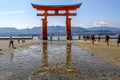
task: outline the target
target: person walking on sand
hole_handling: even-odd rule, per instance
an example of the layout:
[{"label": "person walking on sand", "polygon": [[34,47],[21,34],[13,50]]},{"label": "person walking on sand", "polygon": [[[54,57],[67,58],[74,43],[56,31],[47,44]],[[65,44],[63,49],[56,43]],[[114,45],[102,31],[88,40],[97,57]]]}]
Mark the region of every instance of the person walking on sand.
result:
[{"label": "person walking on sand", "polygon": [[22,43],[25,43],[25,40],[23,36],[22,41]]},{"label": "person walking on sand", "polygon": [[80,41],[81,37],[81,36],[80,33],[78,38]]},{"label": "person walking on sand", "polygon": [[98,42],[100,42],[100,38],[101,39],[99,34],[98,37]]},{"label": "person walking on sand", "polygon": [[14,42],[12,37],[11,35],[9,42],[9,47],[13,46],[12,47],[12,48],[16,48],[14,46]]},{"label": "person walking on sand", "polygon": [[20,38],[18,38],[18,45],[20,42]]},{"label": "person walking on sand", "polygon": [[95,38],[94,33],[92,36],[91,34],[92,45],[94,45]]},{"label": "person walking on sand", "polygon": [[52,43],[52,34],[50,34],[50,40]]},{"label": "person walking on sand", "polygon": [[110,38],[108,34],[106,34],[105,37],[105,41],[107,44],[108,47],[109,45],[109,38]]},{"label": "person walking on sand", "polygon": [[59,42],[60,38],[58,35],[58,40]]},{"label": "person walking on sand", "polygon": [[117,40],[117,47],[119,47],[120,39],[120,35],[119,33]]}]

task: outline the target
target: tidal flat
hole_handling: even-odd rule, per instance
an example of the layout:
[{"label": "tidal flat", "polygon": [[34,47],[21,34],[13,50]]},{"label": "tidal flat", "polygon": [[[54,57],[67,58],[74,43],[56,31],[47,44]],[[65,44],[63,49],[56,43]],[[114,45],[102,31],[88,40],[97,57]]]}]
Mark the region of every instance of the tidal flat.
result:
[{"label": "tidal flat", "polygon": [[0,54],[0,80],[120,80],[120,68],[107,62],[98,58],[97,58],[90,53],[77,46],[72,44],[73,43],[68,43],[60,44],[52,42],[48,42],[44,41],[45,42],[41,42],[38,44],[33,45],[23,48],[17,49],[15,50],[11,49],[7,55],[3,54]]}]

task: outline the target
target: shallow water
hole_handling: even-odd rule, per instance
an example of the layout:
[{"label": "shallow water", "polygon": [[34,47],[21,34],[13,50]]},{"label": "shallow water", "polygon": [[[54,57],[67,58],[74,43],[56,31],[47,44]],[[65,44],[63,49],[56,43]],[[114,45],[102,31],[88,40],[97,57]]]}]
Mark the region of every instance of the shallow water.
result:
[{"label": "shallow water", "polygon": [[0,55],[0,80],[120,80],[120,68],[117,67],[103,61],[96,58],[92,55],[86,51],[85,51],[78,47],[71,44],[72,43],[63,44],[59,44],[43,42],[37,45],[30,46],[24,49],[12,50],[10,51],[9,55],[3,55],[5,54]]}]

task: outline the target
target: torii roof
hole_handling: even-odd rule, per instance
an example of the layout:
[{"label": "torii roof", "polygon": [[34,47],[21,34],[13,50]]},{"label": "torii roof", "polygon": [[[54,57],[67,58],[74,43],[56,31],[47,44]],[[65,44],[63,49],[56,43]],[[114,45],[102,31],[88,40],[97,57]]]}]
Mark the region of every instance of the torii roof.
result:
[{"label": "torii roof", "polygon": [[40,5],[31,3],[31,4],[33,7],[34,8],[37,10],[75,10],[80,7],[82,3],[70,5]]}]

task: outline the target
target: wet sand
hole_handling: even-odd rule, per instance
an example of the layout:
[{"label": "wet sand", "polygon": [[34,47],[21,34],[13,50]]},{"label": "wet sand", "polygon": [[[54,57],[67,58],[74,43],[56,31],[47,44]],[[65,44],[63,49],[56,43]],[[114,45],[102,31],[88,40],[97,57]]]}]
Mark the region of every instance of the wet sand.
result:
[{"label": "wet sand", "polygon": [[92,55],[93,53],[93,56],[99,57],[101,59],[106,61],[107,62],[111,63],[113,65],[118,65],[116,66],[120,67],[120,43],[118,48],[117,46],[117,40],[115,39],[110,39],[109,45],[108,47],[104,40],[103,38],[101,41],[102,42],[95,41],[95,44],[94,47],[91,43],[91,41],[77,40],[72,41],[73,44],[79,47],[80,47],[85,50],[91,53]]},{"label": "wet sand", "polygon": [[[22,43],[21,39],[19,43],[18,44],[18,40],[14,40],[14,45],[16,49],[17,49],[29,46],[30,45],[36,44],[40,42],[40,40],[35,40],[31,39],[29,40],[25,40],[25,43]],[[12,48],[13,47],[9,47],[9,40],[0,40],[0,51],[4,52],[7,51],[11,50]]]},{"label": "wet sand", "polygon": [[[85,46],[86,42],[85,43],[78,40],[73,40],[75,41],[64,41],[48,42],[42,41],[38,43],[37,44],[22,48],[14,49],[16,50],[10,49],[8,55],[1,54],[0,57],[0,80],[120,80],[120,68],[117,66],[100,59],[96,56],[95,57],[95,53],[88,53],[89,49],[83,50],[87,47],[83,48]],[[96,47],[94,46],[89,45],[88,49],[89,48],[92,47]],[[83,44],[84,46],[79,45],[79,43]],[[88,40],[87,44],[91,44],[90,43]]]}]

